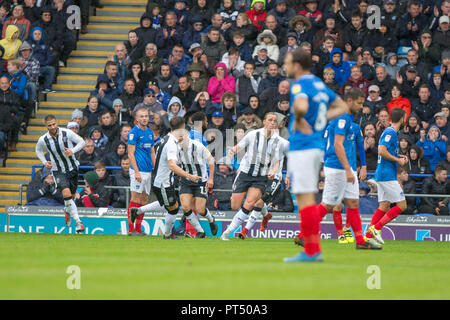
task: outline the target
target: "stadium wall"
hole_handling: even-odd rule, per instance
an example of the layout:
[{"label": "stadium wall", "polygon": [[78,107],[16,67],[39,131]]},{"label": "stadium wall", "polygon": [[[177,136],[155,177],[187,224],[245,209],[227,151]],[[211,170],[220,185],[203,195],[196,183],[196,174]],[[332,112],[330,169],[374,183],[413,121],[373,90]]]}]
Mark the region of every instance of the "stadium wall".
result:
[{"label": "stadium wall", "polygon": [[[66,234],[75,233],[75,227],[65,227],[63,207],[8,206],[5,213],[0,213],[0,232],[7,232],[9,227],[9,232],[38,233],[57,233]],[[419,215],[421,216],[400,216],[383,229],[383,239],[388,240],[446,241],[450,241],[450,216],[445,217]],[[127,214],[125,209],[92,208],[79,208],[79,214],[83,219],[86,234],[127,235]],[[298,232],[299,225],[298,216],[294,213],[283,213],[275,212],[267,230],[260,232],[258,223],[250,232],[248,236],[258,238],[293,238]],[[142,225],[143,231],[150,235],[162,235],[164,228],[164,213],[160,212],[147,213]],[[321,225],[321,239],[338,239],[331,213],[325,217]],[[234,212],[214,212],[219,229],[218,237],[224,231],[231,222]],[[207,236],[212,237],[209,226],[206,220],[200,219]],[[362,215],[363,228],[364,232],[368,227],[371,217]],[[181,224],[178,219],[175,228]],[[345,222],[345,214],[342,218]],[[239,228],[234,232],[240,232]]]}]

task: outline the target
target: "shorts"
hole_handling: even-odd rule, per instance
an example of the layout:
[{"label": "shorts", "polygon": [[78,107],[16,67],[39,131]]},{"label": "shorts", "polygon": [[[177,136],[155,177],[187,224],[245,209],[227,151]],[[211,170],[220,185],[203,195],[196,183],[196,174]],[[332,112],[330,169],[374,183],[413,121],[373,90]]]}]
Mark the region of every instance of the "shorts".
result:
[{"label": "shorts", "polygon": [[324,152],[319,149],[308,149],[306,150],[288,151],[287,162],[287,169],[290,180],[291,188],[291,193],[295,194],[318,193],[318,188],[319,174],[323,159]]},{"label": "shorts", "polygon": [[160,188],[153,186],[153,190],[160,205],[166,207],[170,207],[177,203],[178,199],[178,196],[176,190],[173,186],[167,187],[162,187]]},{"label": "shorts", "polygon": [[405,200],[404,192],[403,191],[398,181],[381,181],[379,182],[377,181],[378,202],[389,201],[387,202],[393,203],[397,203]]},{"label": "shorts", "polygon": [[130,191],[133,192],[140,193],[144,192],[148,195],[150,194],[151,190],[151,172],[140,172],[142,180],[141,182],[138,182],[135,177],[135,172],[130,166]]},{"label": "shorts", "polygon": [[335,205],[341,203],[343,199],[359,199],[359,186],[357,174],[352,170],[355,181],[354,183],[347,182],[345,170],[326,167],[324,167],[325,178],[325,182],[322,199],[322,202],[328,205]]},{"label": "shorts", "polygon": [[273,202],[273,200],[280,191],[281,189],[281,181],[277,179],[273,179],[275,180],[271,180],[267,181],[266,187],[264,193],[261,199],[265,202],[263,203],[268,203]]},{"label": "shorts", "polygon": [[207,199],[208,197],[208,191],[206,187],[206,182],[196,183],[190,181],[186,181],[186,179],[181,179],[180,182],[180,189],[179,194],[191,194],[196,198],[202,198]]},{"label": "shorts", "polygon": [[258,188],[260,189],[262,193],[264,193],[266,188],[267,178],[266,176],[262,176],[254,177],[243,172],[239,172],[235,179],[233,183],[232,189],[232,193],[242,193],[247,192],[250,187]]},{"label": "shorts", "polygon": [[72,195],[74,195],[76,192],[78,185],[78,170],[72,170],[72,171],[65,173],[58,171],[52,171],[57,187],[59,190],[70,189]]}]

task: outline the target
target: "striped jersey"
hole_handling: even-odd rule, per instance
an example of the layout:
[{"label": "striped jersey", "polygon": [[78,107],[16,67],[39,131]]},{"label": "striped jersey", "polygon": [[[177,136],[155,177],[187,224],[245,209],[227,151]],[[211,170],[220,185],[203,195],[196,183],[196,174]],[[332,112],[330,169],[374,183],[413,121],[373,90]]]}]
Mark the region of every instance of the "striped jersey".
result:
[{"label": "striped jersey", "polygon": [[267,139],[264,128],[251,131],[245,135],[243,139],[238,143],[239,149],[245,149],[245,154],[240,164],[240,171],[255,177],[266,176],[270,173],[270,169],[274,165],[276,161],[280,160],[280,137],[277,133],[273,133],[271,137]]},{"label": "striped jersey", "polygon": [[[183,170],[193,175],[202,176],[202,182],[206,182],[208,179],[207,160],[211,155],[208,149],[200,142],[196,140],[190,139],[189,140],[187,147],[181,146],[179,147],[178,158],[180,164]],[[181,178],[187,180],[189,179],[183,178]]]},{"label": "striped jersey", "polygon": [[284,161],[286,158],[289,148],[289,141],[281,137],[279,137],[280,141],[280,163],[279,168],[276,174],[275,175],[275,179],[282,180],[282,173],[283,169]]},{"label": "striped jersey", "polygon": [[[75,157],[75,153],[79,151],[84,147],[85,143],[83,139],[71,130],[62,128],[58,128],[58,134],[56,137],[52,137],[49,132],[41,136],[37,142],[35,150],[38,157],[44,165],[47,161],[45,158],[45,152],[49,153],[52,166],[52,171],[58,171],[63,173],[67,173],[73,170],[78,170],[79,163]],[[68,158],[64,153],[66,148],[71,149],[74,154]]]},{"label": "striped jersey", "polygon": [[162,138],[156,154],[155,166],[153,171],[154,179],[153,186],[159,188],[163,187],[164,188],[169,187],[174,185],[174,173],[170,170],[169,165],[169,160],[174,160],[178,163],[178,141],[175,136],[169,133]]}]

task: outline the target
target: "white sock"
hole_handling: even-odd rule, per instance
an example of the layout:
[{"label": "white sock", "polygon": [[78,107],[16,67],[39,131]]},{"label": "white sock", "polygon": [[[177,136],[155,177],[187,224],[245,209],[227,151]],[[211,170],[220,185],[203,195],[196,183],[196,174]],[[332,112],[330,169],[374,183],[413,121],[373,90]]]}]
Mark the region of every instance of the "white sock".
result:
[{"label": "white sock", "polygon": [[212,223],[214,220],[209,210],[207,209],[206,208],[206,212],[204,216],[202,217],[206,218],[209,223]]},{"label": "white sock", "polygon": [[204,232],[203,228],[201,226],[198,218],[196,214],[192,212],[191,213],[190,215],[186,217],[189,222],[193,225],[197,232]]},{"label": "white sock", "polygon": [[253,210],[250,215],[246,225],[245,227],[248,231],[249,230],[253,227],[256,222],[256,220],[260,218],[260,212]]},{"label": "white sock", "polygon": [[248,216],[248,215],[243,212],[241,208],[235,215],[231,223],[228,227],[224,234],[228,235],[229,234],[237,228],[243,223],[244,223]]},{"label": "white sock", "polygon": [[268,208],[266,204],[264,202],[264,204],[261,211],[261,215],[264,217],[266,216],[268,212]]},{"label": "white sock", "polygon": [[65,211],[71,214],[72,209],[71,202],[72,201],[74,200],[70,199],[68,200],[64,200],[64,205]]},{"label": "white sock", "polygon": [[138,212],[139,214],[147,212],[156,211],[160,212],[160,211],[164,212],[165,210],[165,208],[164,207],[160,205],[158,201],[155,201],[153,202],[138,208]]},{"label": "white sock", "polygon": [[169,236],[172,234],[172,230],[176,220],[177,216],[178,215],[174,215],[167,213],[166,212],[165,219],[165,236]]},{"label": "white sock", "polygon": [[70,202],[71,210],[71,217],[75,220],[78,225],[81,221],[78,215],[78,211],[74,201],[71,198]]}]

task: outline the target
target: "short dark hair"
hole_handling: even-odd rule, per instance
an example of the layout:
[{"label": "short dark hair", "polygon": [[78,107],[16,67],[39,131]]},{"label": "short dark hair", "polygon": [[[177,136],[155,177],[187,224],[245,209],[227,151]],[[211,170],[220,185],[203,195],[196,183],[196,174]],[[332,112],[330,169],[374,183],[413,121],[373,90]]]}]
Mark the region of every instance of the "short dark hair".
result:
[{"label": "short dark hair", "polygon": [[200,112],[195,112],[192,116],[191,118],[193,122],[198,121],[202,121],[204,120],[206,116],[204,112],[198,111]]},{"label": "short dark hair", "polygon": [[122,156],[121,161],[128,160],[129,160],[129,158],[127,154],[126,154]]},{"label": "short dark hair", "polygon": [[406,114],[405,110],[404,110],[400,108],[393,108],[391,112],[391,119],[392,123],[396,123],[400,121],[405,115]]},{"label": "short dark hair", "polygon": [[298,48],[293,51],[291,51],[293,60],[293,63],[298,63],[304,70],[308,71],[311,69],[312,65],[312,60],[308,52],[301,48]]},{"label": "short dark hair", "polygon": [[254,61],[250,60],[246,62],[245,61],[244,67],[244,69],[246,65],[252,65],[255,70],[256,68],[256,66]]},{"label": "short dark hair", "polygon": [[431,87],[427,84],[422,84],[421,86],[420,84],[419,90],[420,92],[420,89],[425,88],[429,90],[430,91],[431,91],[430,88]]},{"label": "short dark hair", "polygon": [[404,172],[408,172],[408,169],[404,166],[398,166],[397,173],[398,174],[400,174]]},{"label": "short dark hair", "polygon": [[447,170],[444,166],[443,166],[439,164],[435,167],[435,174],[437,174],[444,170],[448,171]]},{"label": "short dark hair", "polygon": [[211,27],[208,31],[207,33],[209,34],[210,33],[213,31],[216,31],[220,33],[220,30],[219,29],[215,27]]},{"label": "short dark hair", "polygon": [[110,66],[116,66],[118,65],[117,62],[113,61],[107,61],[105,65],[105,69],[106,68]]},{"label": "short dark hair", "polygon": [[240,50],[236,47],[231,47],[228,51],[228,55],[238,54],[238,55],[240,54]]},{"label": "short dark hair", "polygon": [[358,10],[354,10],[351,15],[351,18],[356,17],[358,17],[363,18],[363,17],[360,11]]},{"label": "short dark hair", "polygon": [[353,101],[358,99],[359,98],[365,98],[365,96],[363,92],[359,88],[355,88],[353,87],[347,91],[344,96],[344,98],[345,100],[350,99]]},{"label": "short dark hair", "polygon": [[47,114],[49,115],[46,115],[44,119],[46,123],[47,122],[51,120],[56,120],[56,119],[55,115],[51,114]]},{"label": "short dark hair", "polygon": [[102,161],[97,161],[94,165],[94,167],[95,169],[106,168],[106,166],[104,162]]},{"label": "short dark hair", "polygon": [[173,131],[184,127],[185,125],[185,121],[183,117],[175,116],[170,121],[170,127],[171,131]]}]

